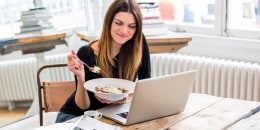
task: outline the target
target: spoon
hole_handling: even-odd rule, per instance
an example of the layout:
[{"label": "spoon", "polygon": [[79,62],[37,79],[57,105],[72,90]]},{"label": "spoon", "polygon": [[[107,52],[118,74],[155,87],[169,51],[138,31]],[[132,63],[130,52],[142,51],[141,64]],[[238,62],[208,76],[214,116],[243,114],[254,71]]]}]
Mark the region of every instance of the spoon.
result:
[{"label": "spoon", "polygon": [[78,59],[81,63],[87,67],[88,67],[89,70],[94,73],[100,74],[101,69],[97,66],[96,65],[93,67],[91,67],[87,64],[78,58]]}]

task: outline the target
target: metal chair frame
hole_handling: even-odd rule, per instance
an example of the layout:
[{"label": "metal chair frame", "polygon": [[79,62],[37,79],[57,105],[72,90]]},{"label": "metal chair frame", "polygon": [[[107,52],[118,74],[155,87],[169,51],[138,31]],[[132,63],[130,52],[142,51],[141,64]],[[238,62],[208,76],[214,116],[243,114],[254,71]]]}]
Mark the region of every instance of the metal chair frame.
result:
[{"label": "metal chair frame", "polygon": [[[37,72],[37,80],[38,88],[39,112],[40,126],[44,125],[43,124],[43,111],[47,112],[52,111],[59,111],[57,110],[52,110],[47,108],[49,107],[46,102],[45,88],[46,89],[47,89],[45,85],[45,84],[49,84],[48,85],[47,87],[52,85],[55,86],[59,86],[60,83],[60,87],[59,89],[65,89],[65,88],[66,87],[62,88],[61,87],[66,86],[70,85],[70,89],[66,89],[69,92],[65,92],[71,94],[73,89],[73,92],[76,88],[75,81],[61,81],[57,82],[53,81],[49,82],[41,81],[40,75],[41,77],[41,72],[46,69],[51,68],[65,67],[68,65],[66,64],[48,64],[50,65],[45,65],[39,68]],[[43,104],[43,98],[44,100],[44,107]]]}]

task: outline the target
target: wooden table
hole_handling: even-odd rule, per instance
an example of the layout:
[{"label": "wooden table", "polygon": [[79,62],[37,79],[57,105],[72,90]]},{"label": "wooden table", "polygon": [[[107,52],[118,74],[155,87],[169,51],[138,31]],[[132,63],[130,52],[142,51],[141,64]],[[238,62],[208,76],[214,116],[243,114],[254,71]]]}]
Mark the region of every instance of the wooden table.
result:
[{"label": "wooden table", "polygon": [[187,36],[171,32],[167,32],[169,33],[162,35],[150,36],[146,36],[149,47],[151,53],[175,53],[180,49],[188,45],[188,42],[192,40],[193,39],[189,36]]},{"label": "wooden table", "polygon": [[247,118],[241,120],[232,126],[227,129],[228,130],[259,130],[260,128],[260,112],[258,112],[253,115]]},{"label": "wooden table", "polygon": [[[160,118],[128,126],[123,126],[109,119],[102,117],[101,121],[109,124],[119,126],[123,130],[132,130],[136,129],[141,130],[181,130],[218,130],[222,129],[231,130],[235,130],[260,129],[259,121],[260,117],[260,102],[256,102],[234,99],[224,98],[201,94],[192,93],[189,98],[187,105],[184,111],[181,113],[174,115]],[[38,115],[36,115],[13,124],[6,127],[6,129],[34,129],[39,128],[39,119]],[[45,119],[47,126],[53,126],[58,112],[54,113],[49,112],[45,114]],[[81,117],[78,117],[60,125],[64,125],[64,129],[68,129]],[[45,130],[49,130],[48,128]]]},{"label": "wooden table", "polygon": [[[149,36],[145,37],[147,38],[148,46],[149,44],[150,53],[175,53],[180,49],[183,47],[187,46],[189,41],[190,41],[193,39],[189,36],[187,36],[176,33],[171,32],[167,32],[169,33],[163,35]],[[94,39],[89,38],[84,35],[86,33],[84,32],[77,32],[77,36],[81,38],[81,40],[83,40],[89,42]]]},{"label": "wooden table", "polygon": [[66,44],[67,46],[67,42],[65,40],[67,33],[63,32],[64,33],[54,33],[42,35],[40,34],[33,34],[21,35],[14,38],[0,41],[0,54],[2,55],[10,53],[14,51],[21,50],[23,54],[33,53],[37,53],[46,51],[54,49],[56,45],[62,44]]},{"label": "wooden table", "polygon": [[200,130],[217,129],[215,130],[224,129],[228,129],[241,120],[250,117],[254,112],[259,111],[260,107],[260,102],[245,101],[243,100],[224,98],[207,95],[201,94],[192,93],[189,98],[186,108],[182,113],[153,120],[128,126],[124,126],[109,119],[103,117],[101,120],[102,121],[109,124],[119,126],[123,130],[131,130],[135,129],[142,130],[150,130],[154,129],[159,130],[159,129],[168,130],[182,129],[189,130],[199,129]]}]

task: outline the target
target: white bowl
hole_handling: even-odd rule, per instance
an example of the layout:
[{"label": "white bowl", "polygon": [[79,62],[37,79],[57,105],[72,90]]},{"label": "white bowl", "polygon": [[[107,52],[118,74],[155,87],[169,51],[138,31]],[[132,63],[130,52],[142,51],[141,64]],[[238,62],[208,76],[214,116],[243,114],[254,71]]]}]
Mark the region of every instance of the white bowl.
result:
[{"label": "white bowl", "polygon": [[[128,96],[129,94],[134,92],[135,84],[134,82],[128,80],[113,78],[99,78],[97,79],[93,79],[88,81],[84,83],[84,88],[88,90],[89,91],[94,92],[98,97],[111,101],[115,101],[120,100]],[[117,94],[109,93],[105,93],[94,90],[96,89],[94,88],[99,86],[100,87],[108,86],[113,87],[123,88],[127,90],[129,92]]]}]

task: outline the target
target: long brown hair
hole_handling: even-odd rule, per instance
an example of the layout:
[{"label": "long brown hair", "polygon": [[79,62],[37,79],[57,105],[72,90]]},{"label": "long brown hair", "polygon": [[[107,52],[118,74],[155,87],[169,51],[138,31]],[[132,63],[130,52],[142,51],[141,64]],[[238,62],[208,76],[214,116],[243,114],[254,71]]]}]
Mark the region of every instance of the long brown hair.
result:
[{"label": "long brown hair", "polygon": [[123,44],[119,53],[118,62],[118,72],[119,78],[130,80],[134,80],[135,76],[141,63],[142,53],[142,14],[139,6],[136,2],[135,0],[114,0],[112,4],[109,7],[106,13],[103,24],[103,28],[99,41],[99,51],[97,59],[97,63],[100,68],[102,69],[101,73],[102,77],[112,77],[113,75],[113,67],[115,67],[116,66],[112,56],[112,37],[110,32],[112,23],[113,20],[115,15],[119,12],[128,12],[132,13],[135,19],[136,23],[136,30],[133,36],[130,40]]}]

